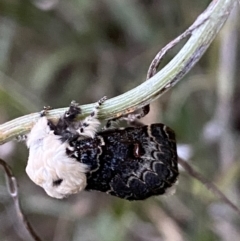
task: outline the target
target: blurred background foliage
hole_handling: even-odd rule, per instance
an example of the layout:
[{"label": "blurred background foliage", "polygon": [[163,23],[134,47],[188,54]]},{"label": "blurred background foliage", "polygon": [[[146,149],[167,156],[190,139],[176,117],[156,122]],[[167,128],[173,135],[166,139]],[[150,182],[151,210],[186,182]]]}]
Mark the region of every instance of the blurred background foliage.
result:
[{"label": "blurred background foliage", "polygon": [[[172,0],[100,0],[96,1],[82,0],[0,0],[0,124],[23,115],[41,110],[44,105],[56,107],[67,107],[71,100],[75,100],[82,104],[94,102],[106,94],[110,98],[123,93],[145,81],[148,68],[157,51],[187,28],[211,1]],[[84,192],[64,200],[56,200],[47,196],[42,189],[31,182],[25,172],[28,151],[24,143],[10,142],[0,147],[0,155],[11,165],[18,180],[21,201],[27,217],[43,240],[64,241],[126,241],[175,241],[192,240],[197,241],[236,240],[240,238],[240,220],[237,214],[219,200],[200,183],[196,181],[182,170],[175,195],[168,197],[156,197],[140,202],[129,202],[97,192]],[[240,122],[239,73],[240,52],[238,45],[240,33],[239,12],[234,14],[201,60],[181,82],[160,99],[151,104],[151,113],[142,121],[146,123],[163,122],[175,130],[179,145],[179,155],[184,156],[200,172],[213,182],[234,202],[239,205],[240,196],[239,139]],[[31,240],[16,217],[12,201],[7,192],[3,172],[0,176],[0,239],[5,241],[20,240]],[[180,49],[181,44],[165,57],[162,65],[166,64]]]}]

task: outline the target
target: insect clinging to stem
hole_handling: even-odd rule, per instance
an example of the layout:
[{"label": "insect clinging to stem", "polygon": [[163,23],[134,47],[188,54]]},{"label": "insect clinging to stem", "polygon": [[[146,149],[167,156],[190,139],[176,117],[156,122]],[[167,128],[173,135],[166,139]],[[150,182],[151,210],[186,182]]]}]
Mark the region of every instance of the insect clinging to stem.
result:
[{"label": "insect clinging to stem", "polygon": [[[45,112],[42,112],[41,117],[36,123],[28,136],[27,143],[29,150],[29,156],[26,171],[33,182],[40,186],[51,196],[57,198],[63,198],[79,192],[83,190],[95,190],[105,192],[114,196],[129,200],[142,200],[155,195],[160,195],[168,192],[177,181],[178,171],[176,144],[174,132],[168,127],[160,123],[115,129],[99,130],[100,124],[98,117],[99,110],[107,97],[103,97],[96,104],[91,114],[81,121],[75,119],[82,111],[76,102],[71,102],[69,108],[59,120],[55,123],[47,119]],[[146,109],[146,113],[150,108]]]}]

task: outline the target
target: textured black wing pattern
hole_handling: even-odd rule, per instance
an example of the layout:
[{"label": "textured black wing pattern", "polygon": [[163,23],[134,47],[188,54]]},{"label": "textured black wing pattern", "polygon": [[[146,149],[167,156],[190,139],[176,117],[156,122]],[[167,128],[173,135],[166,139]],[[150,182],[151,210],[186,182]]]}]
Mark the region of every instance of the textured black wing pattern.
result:
[{"label": "textured black wing pattern", "polygon": [[174,131],[162,124],[151,124],[153,125],[138,127],[130,127],[123,129],[114,129],[98,133],[94,139],[80,140],[74,141],[70,144],[75,147],[73,152],[68,154],[89,166],[89,171],[87,174],[87,185],[86,190],[96,190],[108,193],[117,197],[132,200],[143,200],[151,196],[156,195],[164,194],[168,188],[172,186],[177,181],[178,171],[176,144]]}]

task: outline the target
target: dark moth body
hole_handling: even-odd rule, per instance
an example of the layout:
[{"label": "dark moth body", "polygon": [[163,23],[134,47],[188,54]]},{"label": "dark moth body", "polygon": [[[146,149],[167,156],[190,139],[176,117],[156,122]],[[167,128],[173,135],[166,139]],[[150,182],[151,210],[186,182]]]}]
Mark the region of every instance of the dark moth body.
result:
[{"label": "dark moth body", "polygon": [[177,157],[175,135],[171,129],[162,124],[153,124],[149,126],[135,127],[130,127],[123,129],[113,129],[97,133],[96,137],[92,139],[91,138],[80,140],[72,138],[69,142],[70,147],[67,151],[68,155],[89,166],[89,171],[87,174],[87,183],[86,190],[96,190],[108,193],[118,197],[130,200],[142,200],[154,195],[164,194],[168,188],[176,182],[178,174]]}]

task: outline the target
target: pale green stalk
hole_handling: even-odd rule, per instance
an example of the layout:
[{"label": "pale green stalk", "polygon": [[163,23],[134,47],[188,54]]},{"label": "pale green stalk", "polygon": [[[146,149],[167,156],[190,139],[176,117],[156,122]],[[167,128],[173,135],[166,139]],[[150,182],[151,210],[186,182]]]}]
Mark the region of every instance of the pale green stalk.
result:
[{"label": "pale green stalk", "polygon": [[[191,27],[198,26],[200,27],[195,27],[191,37],[177,55],[162,69],[155,75],[147,81],[133,89],[123,94],[106,101],[103,106],[100,117],[104,119],[108,119],[128,113],[148,104],[159,97],[173,86],[192,68],[201,57],[214,39],[221,28],[227,19],[231,10],[237,2],[237,0],[214,0],[204,12],[199,17]],[[27,133],[39,116],[39,112],[33,114],[27,115],[13,120],[1,125],[0,128],[0,145],[19,135]],[[49,118],[55,119],[62,115],[66,108],[62,108],[60,109],[56,109],[49,112]],[[84,116],[90,113],[93,107],[93,103],[88,105],[81,106]]]}]

